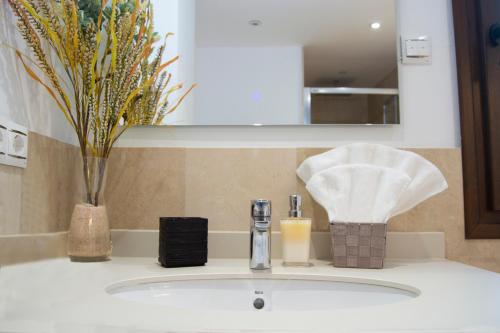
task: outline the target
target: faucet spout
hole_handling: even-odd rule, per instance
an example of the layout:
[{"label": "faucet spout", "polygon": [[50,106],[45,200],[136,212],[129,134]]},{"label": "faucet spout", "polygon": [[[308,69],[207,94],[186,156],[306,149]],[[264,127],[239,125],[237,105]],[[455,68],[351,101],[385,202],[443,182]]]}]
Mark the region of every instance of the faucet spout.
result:
[{"label": "faucet spout", "polygon": [[271,201],[261,199],[252,201],[251,206],[250,244],[250,269],[255,270],[266,270],[271,268]]}]

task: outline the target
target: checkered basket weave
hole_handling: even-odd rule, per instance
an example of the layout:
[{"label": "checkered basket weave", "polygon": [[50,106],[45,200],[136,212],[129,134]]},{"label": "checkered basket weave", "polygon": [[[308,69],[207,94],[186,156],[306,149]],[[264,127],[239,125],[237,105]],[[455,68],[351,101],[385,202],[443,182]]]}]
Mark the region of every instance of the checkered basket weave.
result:
[{"label": "checkered basket weave", "polygon": [[386,246],[387,224],[353,223],[332,223],[330,226],[332,240],[333,264],[336,267],[379,269],[383,268]]}]

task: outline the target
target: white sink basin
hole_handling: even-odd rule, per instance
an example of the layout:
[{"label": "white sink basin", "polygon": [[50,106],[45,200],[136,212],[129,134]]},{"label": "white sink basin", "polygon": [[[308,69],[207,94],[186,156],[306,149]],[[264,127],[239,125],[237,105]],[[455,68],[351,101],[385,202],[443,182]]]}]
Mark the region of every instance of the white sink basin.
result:
[{"label": "white sink basin", "polygon": [[419,291],[412,287],[381,281],[350,279],[337,279],[312,277],[289,277],[272,275],[272,277],[258,278],[235,276],[216,277],[204,276],[196,276],[176,277],[168,280],[159,278],[135,280],[118,283],[107,288],[108,293],[120,299],[182,309],[203,310],[248,311],[312,311],[374,306],[406,301],[419,296]]}]

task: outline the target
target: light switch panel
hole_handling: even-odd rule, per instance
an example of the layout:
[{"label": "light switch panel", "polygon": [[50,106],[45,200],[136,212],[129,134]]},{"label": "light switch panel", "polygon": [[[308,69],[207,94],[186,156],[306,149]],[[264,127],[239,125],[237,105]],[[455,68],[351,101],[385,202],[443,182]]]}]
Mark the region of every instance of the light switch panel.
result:
[{"label": "light switch panel", "polygon": [[406,56],[409,57],[428,57],[431,55],[430,48],[430,42],[427,40],[407,40],[405,45],[406,49]]},{"label": "light switch panel", "polygon": [[0,120],[0,164],[2,164],[24,168],[27,166],[28,150],[28,132],[26,128],[11,122]]},{"label": "light switch panel", "polygon": [[421,36],[417,37],[401,37],[401,56],[403,64],[431,64],[432,56],[432,45],[430,39],[426,36]]}]

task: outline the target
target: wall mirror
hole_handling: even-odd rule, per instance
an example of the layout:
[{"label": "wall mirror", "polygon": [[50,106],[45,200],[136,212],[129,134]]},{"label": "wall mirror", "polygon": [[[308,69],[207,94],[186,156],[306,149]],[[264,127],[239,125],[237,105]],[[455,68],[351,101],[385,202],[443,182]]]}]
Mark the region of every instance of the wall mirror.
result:
[{"label": "wall mirror", "polygon": [[198,86],[180,110],[165,120],[168,125],[298,125],[323,124],[399,124],[396,11],[395,0],[177,0],[178,22],[173,26],[162,26],[161,19],[169,10],[171,0],[156,0],[155,6],[159,24],[159,32],[176,31],[175,49],[181,56],[182,61],[177,70],[178,77],[185,83],[197,82]]}]

